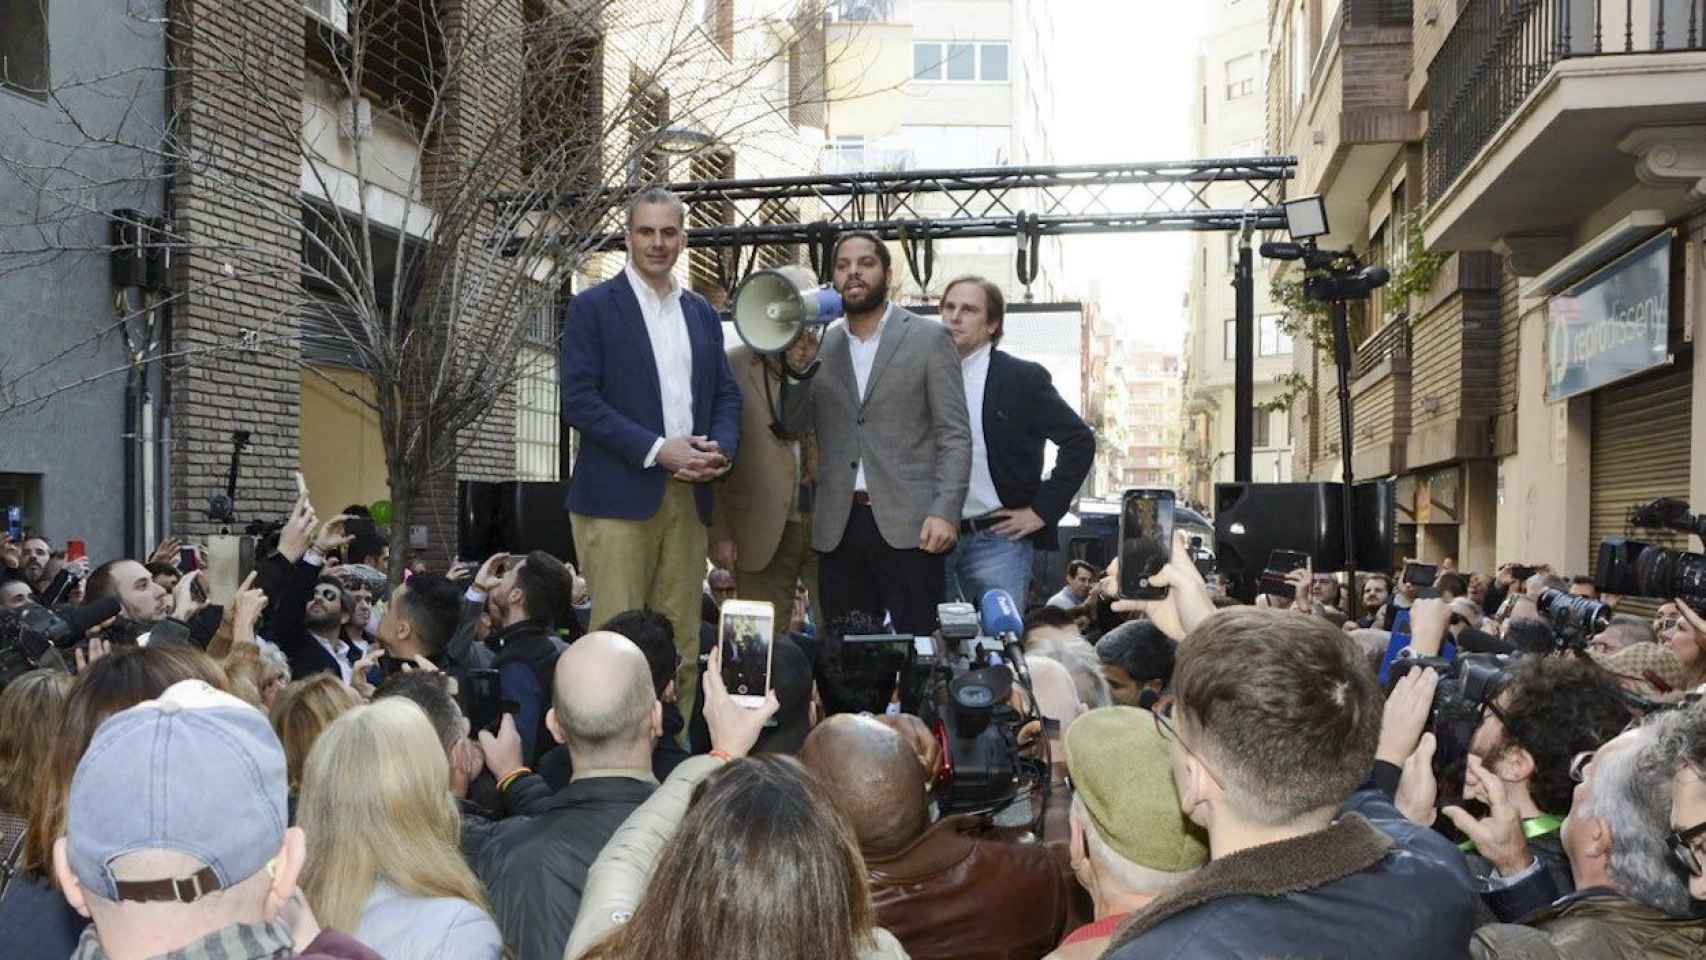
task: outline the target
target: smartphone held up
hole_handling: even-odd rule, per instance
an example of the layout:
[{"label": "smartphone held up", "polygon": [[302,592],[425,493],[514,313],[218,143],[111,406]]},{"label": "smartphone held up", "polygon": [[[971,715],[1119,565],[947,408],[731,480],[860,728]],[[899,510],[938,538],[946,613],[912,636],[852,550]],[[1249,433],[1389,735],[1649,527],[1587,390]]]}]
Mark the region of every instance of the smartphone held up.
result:
[{"label": "smartphone held up", "polygon": [[1125,492],[1121,501],[1119,543],[1119,593],[1121,598],[1142,600],[1161,599],[1167,595],[1167,587],[1149,584],[1150,578],[1159,573],[1170,559],[1174,520],[1174,493],[1165,489],[1133,489]]},{"label": "smartphone held up", "polygon": [[718,640],[721,672],[724,684],[734,702],[744,707],[755,709],[763,707],[770,685],[775,629],[774,605],[770,602],[729,600],[724,602],[720,612]]}]

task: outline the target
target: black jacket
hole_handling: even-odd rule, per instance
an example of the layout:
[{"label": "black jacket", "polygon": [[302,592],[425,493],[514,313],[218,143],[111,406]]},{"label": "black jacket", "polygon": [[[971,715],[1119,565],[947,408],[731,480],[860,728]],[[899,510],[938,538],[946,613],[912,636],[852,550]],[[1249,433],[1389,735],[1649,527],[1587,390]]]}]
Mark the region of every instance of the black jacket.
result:
[{"label": "black jacket", "polygon": [[527,620],[496,631],[486,641],[496,654],[493,666],[498,670],[503,699],[515,701],[519,708],[515,723],[523,742],[523,754],[526,764],[533,765],[553,741],[545,721],[545,714],[550,707],[556,662],[564,645],[539,622]]},{"label": "black jacket", "polygon": [[1450,842],[1429,829],[1406,821],[1379,790],[1363,790],[1352,796],[1333,825],[1315,834],[1252,848],[1215,860],[1131,918],[1113,940],[1106,956],[1118,960],[1300,957],[1399,960],[1463,957],[1474,926],[1476,896],[1463,857]]},{"label": "black jacket", "polygon": [[480,850],[476,872],[486,887],[505,943],[519,960],[560,960],[573,926],[590,867],[618,827],[652,794],[655,784],[621,776],[575,780],[549,800],[548,809],[536,816],[507,820],[498,825]]},{"label": "black jacket", "polygon": [[[1017,358],[998,350],[992,350],[982,409],[982,427],[990,472],[1003,507],[1013,508],[1031,507],[1047,525],[1029,539],[1038,549],[1056,549],[1058,521],[1070,508],[1093,464],[1096,438],[1090,426],[1072,410],[1054,387],[1047,369],[1039,364]],[[1043,480],[1045,441],[1053,441],[1060,449],[1051,476]]]},{"label": "black jacket", "polygon": [[343,669],[334,655],[326,650],[306,627],[306,608],[323,567],[301,560],[291,564],[282,554],[275,553],[257,563],[259,586],[272,598],[268,605],[270,617],[265,636],[283,652],[290,667],[292,679],[299,680],[324,671],[341,677]]}]

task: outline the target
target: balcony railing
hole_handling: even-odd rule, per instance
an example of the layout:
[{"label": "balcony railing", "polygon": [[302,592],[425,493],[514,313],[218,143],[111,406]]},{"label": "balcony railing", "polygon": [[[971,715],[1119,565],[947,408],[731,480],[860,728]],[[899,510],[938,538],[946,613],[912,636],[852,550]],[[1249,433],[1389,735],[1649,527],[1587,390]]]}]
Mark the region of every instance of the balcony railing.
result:
[{"label": "balcony railing", "polygon": [[1407,356],[1411,349],[1411,334],[1410,325],[1406,319],[1401,318],[1388,322],[1357,348],[1352,371],[1353,378],[1362,377],[1384,362],[1396,356]]},{"label": "balcony railing", "polygon": [[1345,9],[1346,25],[1354,28],[1411,26],[1413,19],[1413,0],[1346,0]]},{"label": "balcony railing", "polygon": [[1706,0],[1649,0],[1638,4],[1628,0],[1469,0],[1431,67],[1428,84],[1431,125],[1426,137],[1427,192],[1430,200],[1439,198],[1466,169],[1474,157],[1559,62],[1571,58],[1643,54],[1706,49]]}]

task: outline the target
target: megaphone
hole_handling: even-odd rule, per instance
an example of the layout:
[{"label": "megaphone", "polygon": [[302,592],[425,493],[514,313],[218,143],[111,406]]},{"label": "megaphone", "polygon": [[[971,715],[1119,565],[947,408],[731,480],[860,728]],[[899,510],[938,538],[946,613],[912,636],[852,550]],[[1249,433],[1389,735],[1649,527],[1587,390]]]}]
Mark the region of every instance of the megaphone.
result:
[{"label": "megaphone", "polygon": [[818,284],[815,276],[805,268],[791,265],[752,273],[740,285],[734,293],[733,319],[735,328],[742,341],[759,354],[779,354],[787,350],[809,326],[829,324],[844,314],[844,306],[842,296],[832,288]]}]

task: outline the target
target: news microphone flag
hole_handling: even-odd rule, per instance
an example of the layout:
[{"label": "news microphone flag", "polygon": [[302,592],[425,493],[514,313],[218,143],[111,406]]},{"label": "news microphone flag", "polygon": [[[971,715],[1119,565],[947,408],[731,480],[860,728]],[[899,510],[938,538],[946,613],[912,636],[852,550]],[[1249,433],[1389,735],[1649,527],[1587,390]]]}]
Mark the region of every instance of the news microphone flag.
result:
[{"label": "news microphone flag", "polygon": [[1023,620],[1012,596],[1004,589],[997,588],[986,591],[982,598],[980,606],[980,621],[985,635],[995,637],[1007,634],[1022,636],[1024,631]]}]

